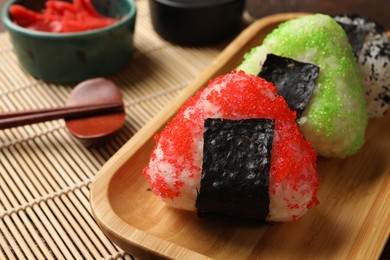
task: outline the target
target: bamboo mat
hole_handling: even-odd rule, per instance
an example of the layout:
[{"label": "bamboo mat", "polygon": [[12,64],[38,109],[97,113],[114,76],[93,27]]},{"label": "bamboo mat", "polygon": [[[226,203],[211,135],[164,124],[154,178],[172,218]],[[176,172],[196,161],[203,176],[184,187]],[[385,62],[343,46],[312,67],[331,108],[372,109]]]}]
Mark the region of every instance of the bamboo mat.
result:
[{"label": "bamboo mat", "polygon": [[[0,133],[0,259],[128,259],[132,258],[107,239],[96,224],[91,214],[89,203],[89,193],[90,185],[95,175],[105,162],[138,130],[170,101],[177,93],[197,76],[216,56],[220,51],[222,46],[210,46],[202,48],[183,48],[164,41],[155,34],[150,23],[147,1],[136,1],[138,10],[135,37],[135,54],[131,63],[111,79],[120,87],[126,107],[126,125],[110,142],[98,147],[85,147],[68,133],[63,120],[59,120],[3,130]],[[21,69],[15,56],[7,33],[1,33],[0,38],[0,111],[9,111],[60,106],[64,104],[73,85],[57,85],[35,79]]]}]

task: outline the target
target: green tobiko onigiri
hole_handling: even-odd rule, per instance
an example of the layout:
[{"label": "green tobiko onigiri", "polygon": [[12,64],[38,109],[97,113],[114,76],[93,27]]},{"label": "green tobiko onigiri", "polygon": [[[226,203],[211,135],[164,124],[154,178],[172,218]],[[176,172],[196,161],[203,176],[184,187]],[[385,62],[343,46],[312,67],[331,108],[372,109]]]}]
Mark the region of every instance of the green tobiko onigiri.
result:
[{"label": "green tobiko onigiri", "polygon": [[245,71],[246,73],[258,75],[266,58],[269,53],[316,65],[320,67],[319,75],[312,95],[307,106],[298,121],[300,129],[319,155],[327,157],[344,157],[356,153],[364,143],[366,125],[368,119],[364,93],[361,83],[361,75],[351,47],[345,32],[339,24],[329,16],[321,14],[314,14],[287,21],[271,32],[264,40],[262,45],[254,48],[244,56],[244,62],[236,69]]}]

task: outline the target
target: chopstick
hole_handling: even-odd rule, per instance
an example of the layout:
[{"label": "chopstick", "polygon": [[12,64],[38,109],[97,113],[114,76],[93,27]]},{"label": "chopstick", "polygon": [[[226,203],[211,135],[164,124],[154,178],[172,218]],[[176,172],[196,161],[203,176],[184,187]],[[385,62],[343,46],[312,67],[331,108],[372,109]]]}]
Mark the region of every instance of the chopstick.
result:
[{"label": "chopstick", "polygon": [[42,122],[51,120],[60,119],[71,119],[84,117],[98,115],[106,113],[116,113],[123,112],[124,108],[123,103],[119,102],[115,102],[111,103],[97,104],[74,106],[68,106],[56,108],[43,109],[29,110],[14,112],[6,112],[0,113],[0,130],[13,127]]}]

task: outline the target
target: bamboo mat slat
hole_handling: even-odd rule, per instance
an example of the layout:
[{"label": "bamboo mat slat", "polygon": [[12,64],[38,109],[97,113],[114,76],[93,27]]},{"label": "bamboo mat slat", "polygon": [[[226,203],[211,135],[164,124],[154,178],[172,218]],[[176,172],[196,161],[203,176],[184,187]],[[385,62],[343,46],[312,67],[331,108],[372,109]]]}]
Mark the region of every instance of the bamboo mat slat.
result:
[{"label": "bamboo mat slat", "polygon": [[[126,123],[122,130],[109,142],[97,147],[86,147],[68,133],[63,120],[58,120],[4,130],[0,130],[0,259],[131,259],[132,257],[121,250],[104,236],[92,217],[89,204],[89,193],[90,185],[96,173],[102,166],[118,149],[167,104],[211,62],[222,49],[222,45],[194,48],[176,46],[161,39],[152,29],[146,0],[136,1],[138,9],[135,37],[135,51],[133,59],[127,67],[110,78],[118,85],[123,96],[126,108]],[[0,38],[0,112],[60,106],[64,104],[74,85],[58,85],[36,79],[21,69],[15,55],[7,33],[1,33]]]}]

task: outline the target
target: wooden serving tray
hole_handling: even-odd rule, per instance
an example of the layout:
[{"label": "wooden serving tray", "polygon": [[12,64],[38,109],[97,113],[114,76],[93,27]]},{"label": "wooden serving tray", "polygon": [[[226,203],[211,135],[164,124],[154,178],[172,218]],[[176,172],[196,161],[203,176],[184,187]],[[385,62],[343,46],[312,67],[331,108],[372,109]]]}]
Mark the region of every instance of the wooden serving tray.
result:
[{"label": "wooden serving tray", "polygon": [[95,219],[102,230],[112,241],[126,251],[141,259],[159,257],[181,259],[204,259],[211,258],[226,259],[269,258],[284,259],[288,258],[355,259],[374,259],[378,258],[390,233],[390,114],[383,118],[369,121],[365,145],[356,155],[343,159],[318,158],[318,171],[321,179],[318,197],[321,203],[300,219],[294,222],[266,226],[197,218],[195,213],[173,209],[167,206],[150,191],[148,184],[141,171],[147,164],[154,145],[153,135],[160,131],[183,103],[199,89],[206,85],[210,78],[229,72],[240,63],[245,52],[261,43],[264,37],[280,23],[305,14],[292,13],[269,16],[254,23],[239,35],[214,61],[206,70],[157,116],[138,132],[103,166],[92,184],[90,202]]}]

